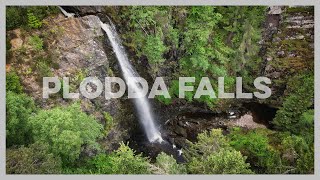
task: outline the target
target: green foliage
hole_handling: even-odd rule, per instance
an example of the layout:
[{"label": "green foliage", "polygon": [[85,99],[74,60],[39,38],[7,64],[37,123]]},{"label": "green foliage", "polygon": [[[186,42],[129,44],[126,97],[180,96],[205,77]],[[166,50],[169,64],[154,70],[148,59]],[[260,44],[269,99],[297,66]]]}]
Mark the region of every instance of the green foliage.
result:
[{"label": "green foliage", "polygon": [[93,169],[94,173],[97,174],[112,174],[113,170],[112,171],[113,167],[112,158],[110,155],[104,154],[99,154],[89,161],[88,163],[91,168],[89,169]]},{"label": "green foliage", "polygon": [[252,165],[253,169],[256,173],[281,174],[286,173],[284,174],[305,173],[303,174],[313,173],[314,159],[313,142],[306,141],[306,137],[299,136],[293,135],[288,132],[279,132],[263,129],[259,129],[247,131],[238,129],[234,129],[228,136],[230,139],[230,144],[237,150],[241,151],[242,154],[248,157],[247,161]]},{"label": "green foliage", "polygon": [[197,155],[202,154],[203,159],[204,158],[214,152],[216,152],[220,150],[221,149],[226,149],[230,147],[228,142],[226,138],[222,133],[222,129],[213,129],[210,131],[206,131],[202,133],[198,134],[196,143],[191,143],[193,142],[187,141],[190,146],[185,155],[187,159],[192,159],[192,157],[196,157]]},{"label": "green foliage", "polygon": [[283,139],[282,141],[283,149],[284,153],[283,158],[286,163],[292,167],[292,168],[288,170],[288,173],[308,174],[312,174],[314,170],[314,156],[313,143],[308,144],[303,137],[292,135],[293,136],[288,136]]},{"label": "green foliage", "polygon": [[37,35],[33,35],[35,36],[31,36],[29,40],[29,44],[31,45],[34,50],[39,51],[43,50],[43,40]]},{"label": "green foliage", "polygon": [[222,149],[218,151],[220,152],[210,154],[206,159],[202,159],[202,161],[192,161],[188,164],[190,172],[197,174],[252,174],[252,172],[249,168],[250,166],[249,164],[245,162],[246,158],[242,156],[240,152],[233,149]]},{"label": "green foliage", "polygon": [[162,56],[166,50],[166,46],[164,45],[160,35],[155,35],[157,36],[147,36],[146,41],[146,46],[143,50],[142,53],[146,55],[148,59],[151,64],[162,63],[164,60]]},{"label": "green foliage", "polygon": [[51,153],[49,153],[49,148],[48,144],[36,143],[29,146],[28,148],[23,146],[19,148],[15,149],[8,149],[6,153],[6,173],[9,174],[60,174],[62,167],[61,159],[55,156]]},{"label": "green foliage", "polygon": [[144,157],[140,154],[137,155],[134,150],[133,150],[127,145],[122,142],[117,150],[112,152],[108,154],[102,153],[95,156],[91,158],[87,159],[82,162],[80,162],[80,166],[74,167],[68,167],[64,169],[64,173],[69,174],[150,174],[151,172],[149,159]]},{"label": "green foliage", "polygon": [[128,145],[126,145],[123,143],[121,143],[119,148],[112,157],[112,173],[115,174],[149,174],[150,172],[149,165],[150,167],[149,160],[144,157],[143,158],[141,154],[135,155],[135,151],[131,149]]},{"label": "green foliage", "polygon": [[41,28],[42,24],[42,23],[34,14],[34,13],[28,10],[27,16],[28,18],[28,25],[31,29],[32,28],[36,29]]},{"label": "green foliage", "polygon": [[187,165],[188,167],[188,172],[194,174],[248,174],[253,172],[249,169],[250,165],[244,161],[247,159],[239,152],[230,147],[229,143],[225,136],[222,135],[221,129],[213,129],[209,132],[204,132],[199,134],[197,138],[198,142],[194,143],[188,142],[190,148],[186,150],[186,157],[189,162]]},{"label": "green foliage", "polygon": [[280,165],[280,156],[279,152],[274,149],[269,143],[268,135],[272,132],[263,129],[251,130],[253,131],[244,132],[239,129],[234,129],[229,135],[230,141],[230,145],[241,152],[244,155],[248,157],[248,161],[254,168],[257,173],[281,173],[279,169]]},{"label": "green foliage", "polygon": [[162,152],[157,156],[155,165],[161,169],[161,173],[164,174],[186,174],[187,171],[185,165],[181,164],[177,164],[176,160],[172,157],[172,155],[170,156]]},{"label": "green foliage", "polygon": [[[289,131],[296,134],[304,134],[309,133],[307,134],[313,133],[313,120],[312,116],[309,110],[309,115],[305,114],[312,105],[313,104],[314,90],[314,76],[306,74],[304,75],[298,75],[293,78],[288,82],[288,86],[287,90],[290,94],[286,97],[281,108],[277,112],[276,116],[273,121],[273,123],[277,129],[285,131]],[[300,128],[303,127],[303,129]]]},{"label": "green foliage", "polygon": [[28,119],[36,110],[34,102],[31,97],[26,96],[28,95],[23,94],[19,94],[9,91],[7,91],[6,98],[6,141],[7,147],[9,147],[13,145],[21,145],[26,144],[31,141],[30,133],[30,129],[28,125]]},{"label": "green foliage", "polygon": [[7,30],[11,30],[13,29],[27,26],[31,28],[38,28],[42,26],[42,22],[41,22],[45,17],[50,15],[52,14],[56,14],[60,12],[59,8],[55,6],[29,6],[25,7],[19,6],[8,6],[6,9],[6,28]]},{"label": "green foliage", "polygon": [[16,93],[22,93],[23,89],[21,85],[19,76],[13,71],[11,71],[6,73],[6,89],[7,93],[9,91]]},{"label": "green foliage", "polygon": [[155,100],[156,99],[160,102],[165,103],[163,104],[169,105],[172,101],[172,99],[170,98],[166,98],[162,95],[158,96],[155,96]]},{"label": "green foliage", "polygon": [[84,144],[87,148],[94,149],[98,149],[99,145],[95,142],[97,138],[101,137],[102,126],[95,120],[93,116],[89,116],[82,111],[79,104],[76,103],[68,107],[59,107],[48,110],[42,110],[38,112],[35,116],[29,119],[29,123],[32,128],[32,133],[35,140],[49,144],[51,148],[51,152],[61,157],[64,162],[73,162],[79,157],[80,153],[84,147]]},{"label": "green foliage", "polygon": [[[187,76],[196,77],[195,87],[199,84],[201,77],[205,76],[214,79],[218,77],[224,76],[226,80],[226,91],[232,90],[234,81],[231,77],[240,73],[244,78],[244,85],[247,89],[259,71],[261,61],[258,56],[259,47],[258,43],[261,39],[261,25],[264,20],[266,7],[261,6],[253,7],[240,7],[236,6],[224,7],[203,6],[183,7],[169,7],[155,6],[145,7],[137,6],[135,7],[124,7],[119,10],[120,16],[114,17],[116,21],[122,22],[126,22],[127,26],[122,27],[124,43],[131,50],[133,50],[138,57],[146,56],[151,67],[151,74],[155,74],[162,70],[173,69],[171,79],[170,88],[174,93],[177,89],[174,82],[180,76]],[[188,102],[197,101],[207,104],[210,108],[214,108],[221,100],[213,99],[207,96],[203,96],[199,99],[192,99],[193,92],[187,92],[187,98]],[[168,104],[173,101],[158,97],[158,101]],[[213,86],[214,90],[217,90],[217,86]],[[244,67],[249,70],[244,72]]]},{"label": "green foliage", "polygon": [[9,6],[7,7],[6,8],[6,30],[11,30],[17,28],[26,24],[27,24],[26,13],[27,13],[26,9],[16,6]]},{"label": "green foliage", "polygon": [[107,112],[104,112],[105,124],[105,129],[104,127],[105,133],[105,135],[107,135],[114,125],[114,120],[112,116]]},{"label": "green foliage", "polygon": [[42,80],[43,77],[48,77],[52,76],[52,72],[50,67],[48,63],[47,61],[46,63],[46,61],[42,59],[38,59],[37,64],[36,62],[36,67],[37,71],[39,74],[39,78]]}]

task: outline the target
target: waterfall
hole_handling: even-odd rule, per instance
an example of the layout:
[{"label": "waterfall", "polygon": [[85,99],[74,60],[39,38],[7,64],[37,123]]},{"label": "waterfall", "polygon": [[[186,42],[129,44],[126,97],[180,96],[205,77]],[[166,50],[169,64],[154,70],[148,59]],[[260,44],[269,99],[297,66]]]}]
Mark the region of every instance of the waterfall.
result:
[{"label": "waterfall", "polygon": [[65,16],[68,18],[74,17],[75,14],[73,13],[69,13],[65,11],[62,7],[58,6],[58,7],[64,15]]},{"label": "waterfall", "polygon": [[121,41],[116,31],[116,29],[110,20],[110,25],[101,22],[101,27],[106,33],[110,41],[117,58],[119,64],[121,68],[122,74],[128,87],[131,89],[142,98],[133,98],[133,102],[137,110],[138,116],[147,137],[150,142],[162,142],[163,140],[159,131],[156,127],[155,124],[152,112],[151,113],[150,105],[146,96],[141,97],[142,90],[138,81],[134,81],[131,77],[140,77],[139,75],[130,63],[127,55],[124,48],[121,43]]}]

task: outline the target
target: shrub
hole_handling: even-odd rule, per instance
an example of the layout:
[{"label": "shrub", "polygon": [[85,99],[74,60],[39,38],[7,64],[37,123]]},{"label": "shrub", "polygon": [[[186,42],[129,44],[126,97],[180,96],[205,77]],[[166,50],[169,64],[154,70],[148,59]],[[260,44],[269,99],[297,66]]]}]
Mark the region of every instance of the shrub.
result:
[{"label": "shrub", "polygon": [[170,156],[162,152],[157,156],[155,165],[161,170],[157,170],[162,174],[186,174],[187,171],[185,165],[181,164],[177,164],[176,160],[172,157],[172,155]]},{"label": "shrub", "polygon": [[32,10],[28,10],[27,16],[28,18],[28,25],[31,29],[32,28],[36,29],[41,28],[42,24],[41,20],[40,20],[35,16],[33,12],[30,11]]},{"label": "shrub", "polygon": [[141,154],[136,155],[134,150],[132,150],[129,146],[124,144],[125,143],[121,143],[119,149],[115,151],[115,154],[111,156],[112,168],[112,173],[115,174],[150,174],[150,168],[149,170],[150,164],[149,159],[148,159],[144,157],[143,158]]},{"label": "shrub", "polygon": [[283,103],[281,108],[277,112],[275,119],[274,117],[273,123],[278,130],[287,131],[297,134],[303,133],[301,127],[313,127],[313,121],[309,116],[309,120],[305,121],[301,119],[304,113],[311,107],[313,103],[314,91],[314,76],[306,74],[307,75],[298,75],[291,79],[288,83],[288,90],[290,94],[286,97]]},{"label": "shrub", "polygon": [[159,64],[163,62],[164,62],[163,54],[167,49],[162,40],[160,35],[158,34],[156,35],[151,35],[147,36],[146,41],[146,43],[143,49],[142,53],[146,55],[151,65]]},{"label": "shrub", "polygon": [[250,167],[249,163],[246,163],[246,157],[243,157],[241,153],[240,152],[233,149],[222,149],[218,151],[220,152],[210,154],[207,158],[204,159],[191,161],[188,165],[189,171],[196,174],[252,174],[252,171],[248,168]]},{"label": "shrub", "polygon": [[55,156],[49,152],[49,148],[48,144],[36,143],[26,147],[23,146],[17,149],[8,149],[6,153],[6,172],[9,174],[57,174],[61,172],[62,166],[61,168],[62,163],[60,158]]},{"label": "shrub", "polygon": [[48,77],[52,76],[52,72],[51,69],[46,61],[42,60],[39,60],[36,64],[36,68],[39,74],[39,78],[41,78],[41,81],[43,77]]},{"label": "shrub", "polygon": [[11,72],[6,73],[6,89],[7,93],[9,91],[14,92],[19,94],[20,92],[21,94],[23,89],[21,85],[19,76],[13,71],[9,71]]},{"label": "shrub", "polygon": [[201,155],[204,159],[205,158],[210,155],[210,154],[218,151],[223,148],[230,148],[229,144],[226,138],[226,137],[223,136],[222,131],[221,129],[213,129],[210,131],[206,131],[202,133],[198,134],[196,143],[193,143],[189,141],[187,141],[189,147],[186,151],[185,155],[187,159],[191,160],[192,158],[200,156],[200,154],[203,154]]},{"label": "shrub", "polygon": [[56,14],[60,12],[59,8],[55,6],[23,6],[25,7],[19,6],[8,6],[6,9],[6,28],[7,30],[11,30],[16,28],[23,27],[27,26],[31,28],[39,28],[43,25],[41,21],[47,16],[52,14]]},{"label": "shrub", "polygon": [[6,95],[6,133],[7,147],[9,147],[13,145],[21,145],[29,143],[31,141],[30,132],[30,128],[29,128],[27,120],[36,110],[34,103],[34,102],[31,97],[26,96],[28,95],[23,94],[19,94],[9,91],[8,91]]},{"label": "shrub", "polygon": [[213,129],[209,132],[200,133],[197,138],[199,140],[196,143],[188,142],[190,148],[186,150],[186,157],[189,162],[187,166],[189,173],[196,174],[248,174],[253,172],[249,169],[250,165],[244,161],[247,159],[239,152],[230,147],[229,143],[225,136],[222,135],[222,131],[219,129]]},{"label": "shrub", "polygon": [[282,141],[283,149],[283,161],[290,167],[292,167],[286,172],[289,173],[308,174],[312,174],[314,171],[314,157],[313,142],[312,144],[308,144],[303,137],[293,135],[285,137]]},{"label": "shrub", "polygon": [[113,126],[114,125],[114,121],[112,116],[107,112],[104,112],[105,124],[105,129],[104,127],[105,131],[105,135],[107,135]]},{"label": "shrub", "polygon": [[267,130],[260,129],[258,130],[254,130],[246,132],[242,131],[239,129],[234,129],[229,135],[230,141],[230,145],[240,152],[244,155],[248,157],[248,161],[254,168],[257,173],[281,173],[279,168],[280,166],[280,153],[274,149],[270,144],[269,146],[269,140],[268,136],[271,132]]},{"label": "shrub", "polygon": [[127,145],[122,142],[117,150],[109,154],[102,153],[95,156],[94,157],[84,161],[84,163],[79,167],[73,167],[69,168],[69,166],[65,171],[65,173],[79,174],[83,173],[88,174],[150,174],[151,172],[150,167],[151,165],[148,158],[142,157],[141,153],[137,155],[134,150],[133,150]]},{"label": "shrub", "polygon": [[87,164],[88,164],[95,174],[112,174],[113,170],[112,171],[113,165],[113,164],[111,156],[106,154],[100,154],[96,156],[93,159],[89,160]]},{"label": "shrub", "polygon": [[12,6],[8,6],[6,9],[6,28],[7,30],[11,30],[19,27],[25,24],[26,24],[26,17],[25,19],[26,10],[24,8]]},{"label": "shrub", "polygon": [[79,104],[76,103],[67,107],[59,107],[48,110],[42,110],[33,117],[29,118],[29,123],[32,128],[32,132],[33,136],[36,141],[40,141],[49,144],[51,148],[51,152],[61,157],[65,163],[74,162],[79,156],[85,144],[89,149],[97,150],[99,146],[96,142],[97,138],[101,137],[102,126],[95,120],[93,116],[89,116],[82,111]]},{"label": "shrub", "polygon": [[43,40],[37,35],[33,35],[35,36],[31,36],[29,40],[29,44],[31,45],[34,50],[39,51],[43,50]]}]

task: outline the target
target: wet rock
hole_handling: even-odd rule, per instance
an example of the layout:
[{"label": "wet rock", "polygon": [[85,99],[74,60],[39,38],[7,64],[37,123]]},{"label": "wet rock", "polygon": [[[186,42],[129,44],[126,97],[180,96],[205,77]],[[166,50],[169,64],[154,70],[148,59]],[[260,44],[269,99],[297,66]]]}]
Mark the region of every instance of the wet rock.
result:
[{"label": "wet rock", "polygon": [[67,11],[67,12],[71,12],[81,16],[91,15],[95,15],[99,13],[103,12],[103,8],[100,6],[63,6],[61,7]]},{"label": "wet rock", "polygon": [[186,129],[183,128],[179,126],[177,126],[174,131],[176,132],[174,133],[178,133],[176,134],[183,136],[181,137],[187,138],[187,133]]},{"label": "wet rock", "polygon": [[281,57],[285,57],[285,52],[283,51],[279,51],[278,53],[277,51],[277,56],[281,58]]},{"label": "wet rock", "polygon": [[266,126],[262,124],[259,124],[253,121],[253,117],[251,113],[247,113],[249,114],[246,114],[242,116],[238,119],[236,119],[227,123],[229,127],[230,126],[235,126],[242,127],[250,129],[261,128],[266,128]]},{"label": "wet rock", "polygon": [[267,57],[267,61],[271,61],[273,58],[271,57]]},{"label": "wet rock", "polygon": [[179,121],[178,120],[178,125],[182,127],[185,126],[184,123],[185,122]]}]

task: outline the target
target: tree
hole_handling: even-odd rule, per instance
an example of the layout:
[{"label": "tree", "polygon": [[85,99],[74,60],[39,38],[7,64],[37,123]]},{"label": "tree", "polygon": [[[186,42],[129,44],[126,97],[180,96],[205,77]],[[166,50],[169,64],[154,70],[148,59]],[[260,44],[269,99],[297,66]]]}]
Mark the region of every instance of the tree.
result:
[{"label": "tree", "polygon": [[176,160],[171,156],[168,155],[163,152],[162,152],[157,156],[155,165],[161,170],[157,170],[161,173],[159,174],[186,174],[186,169],[185,165],[181,164],[177,164]]},{"label": "tree", "polygon": [[7,149],[6,156],[6,172],[9,174],[60,174],[62,166],[61,159],[55,156],[51,153],[49,153],[49,144],[36,143],[29,146],[28,148],[23,146],[19,148],[15,149]]},{"label": "tree", "polygon": [[234,128],[228,136],[230,139],[230,145],[240,152],[244,155],[248,157],[247,161],[252,165],[254,170],[258,173],[282,173],[281,168],[281,163],[280,165],[281,160],[280,153],[271,146],[269,140],[268,135],[272,136],[275,134],[270,131],[262,129],[253,130],[247,131],[243,131],[238,128]]},{"label": "tree", "polygon": [[95,120],[93,116],[89,116],[82,111],[79,104],[76,103],[72,105],[67,107],[59,107],[48,110],[42,110],[37,113],[34,117],[29,118],[29,123],[32,128],[32,133],[35,140],[38,141],[49,144],[51,148],[51,152],[61,157],[64,162],[72,162],[78,158],[82,150],[85,146],[93,150],[97,150],[99,146],[96,140],[102,136],[102,125]]},{"label": "tree", "polygon": [[287,131],[297,134],[304,133],[306,129],[300,127],[310,127],[309,132],[313,134],[313,120],[312,116],[306,116],[305,111],[306,113],[313,103],[314,91],[314,74],[305,74],[303,75],[298,75],[292,78],[288,83],[287,91],[288,95],[285,99],[282,105],[277,112],[275,117],[273,123],[278,130]]},{"label": "tree", "polygon": [[60,12],[59,8],[55,6],[23,6],[25,7],[19,6],[8,6],[6,9],[6,29],[9,30],[16,29],[14,28],[26,27],[27,25],[31,28],[37,28],[41,27],[42,23],[41,21],[46,17],[52,14],[56,14]]},{"label": "tree", "polygon": [[249,163],[246,163],[246,157],[242,156],[240,152],[233,149],[220,149],[218,152],[210,154],[210,155],[200,161],[198,160],[191,161],[189,165],[188,166],[190,172],[197,174],[252,174],[252,171],[248,168],[250,167]]},{"label": "tree", "polygon": [[291,135],[286,137],[282,140],[283,150],[283,159],[289,168],[286,172],[287,173],[309,174],[312,174],[314,171],[314,156],[313,143],[308,144],[303,137],[298,136],[294,135]]},{"label": "tree", "polygon": [[188,172],[194,174],[248,174],[253,172],[249,169],[250,165],[244,161],[246,161],[246,157],[243,157],[241,153],[233,149],[229,144],[228,140],[222,134],[222,129],[213,129],[209,132],[204,132],[199,134],[197,138],[199,140],[196,143],[188,142],[189,147],[186,151],[185,156],[189,162],[187,166],[188,168]]},{"label": "tree", "polygon": [[7,30],[11,30],[19,27],[25,24],[26,24],[26,17],[25,19],[26,10],[20,7],[12,6],[8,6],[6,9],[6,28]]},{"label": "tree", "polygon": [[11,72],[6,73],[6,89],[7,93],[9,91],[15,92],[13,93],[18,93],[18,94],[23,92],[23,89],[21,85],[19,76],[13,71],[9,71]]},{"label": "tree", "polygon": [[111,157],[112,167],[112,174],[149,174],[151,173],[149,168],[150,164],[149,159],[148,159],[144,157],[143,158],[141,154],[136,155],[134,150],[132,150],[129,146],[124,144],[125,143],[121,143],[120,146]]},{"label": "tree", "polygon": [[23,145],[28,143],[31,142],[30,129],[28,125],[28,118],[33,115],[32,114],[36,112],[36,108],[33,99],[24,94],[19,94],[9,91],[7,91],[6,98],[6,133],[7,147],[9,147],[13,145]]}]

